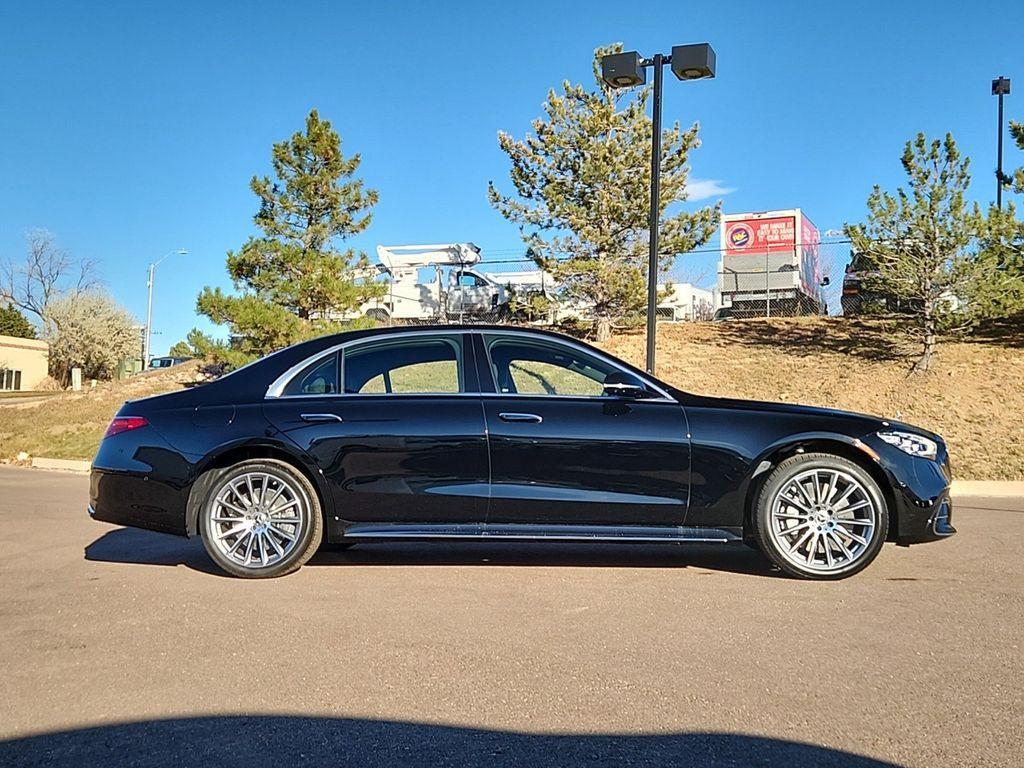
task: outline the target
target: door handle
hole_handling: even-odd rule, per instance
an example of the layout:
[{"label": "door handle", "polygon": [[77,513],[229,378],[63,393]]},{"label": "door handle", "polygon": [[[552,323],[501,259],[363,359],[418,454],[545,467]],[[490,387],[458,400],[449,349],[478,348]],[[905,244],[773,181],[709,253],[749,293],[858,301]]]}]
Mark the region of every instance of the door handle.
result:
[{"label": "door handle", "polygon": [[343,422],[343,418],[337,414],[329,413],[304,413],[300,415],[301,420],[312,423],[339,422]]},{"label": "door handle", "polygon": [[505,422],[542,423],[543,419],[540,415],[528,413],[515,413],[507,412],[505,413],[500,413],[499,418]]}]

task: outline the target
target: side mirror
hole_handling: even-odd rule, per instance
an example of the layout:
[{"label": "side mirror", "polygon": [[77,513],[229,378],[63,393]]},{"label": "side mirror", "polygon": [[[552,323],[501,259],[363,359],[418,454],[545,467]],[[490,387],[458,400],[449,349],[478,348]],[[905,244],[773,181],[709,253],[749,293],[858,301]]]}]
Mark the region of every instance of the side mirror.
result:
[{"label": "side mirror", "polygon": [[623,373],[615,371],[609,374],[606,378],[603,384],[604,392],[606,396],[630,399],[638,399],[644,397],[648,393],[646,388],[635,379]]}]

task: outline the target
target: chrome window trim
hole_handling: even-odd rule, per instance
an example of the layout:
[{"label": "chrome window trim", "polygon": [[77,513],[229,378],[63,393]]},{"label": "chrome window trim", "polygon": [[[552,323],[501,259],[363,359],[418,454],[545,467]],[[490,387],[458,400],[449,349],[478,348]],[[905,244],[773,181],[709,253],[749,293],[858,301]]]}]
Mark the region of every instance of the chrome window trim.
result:
[{"label": "chrome window trim", "polygon": [[[534,397],[549,399],[566,399],[608,401],[606,396],[564,395],[552,395],[513,393],[462,392],[454,393],[341,393],[321,395],[298,394],[294,395],[282,395],[283,391],[292,378],[300,373],[308,366],[332,354],[336,354],[351,346],[374,343],[390,338],[395,339],[419,336],[465,335],[475,333],[491,335],[504,335],[544,341],[554,344],[561,344],[602,360],[623,373],[637,377],[662,397],[638,399],[637,403],[678,403],[665,390],[646,377],[624,369],[618,361],[599,350],[562,338],[554,338],[524,330],[512,329],[497,329],[469,326],[462,326],[437,330],[411,330],[352,339],[332,346],[310,356],[292,366],[274,380],[267,389],[264,399],[286,399],[376,397]],[[338,369],[343,376],[343,363]],[[465,357],[465,341],[462,352]]]}]

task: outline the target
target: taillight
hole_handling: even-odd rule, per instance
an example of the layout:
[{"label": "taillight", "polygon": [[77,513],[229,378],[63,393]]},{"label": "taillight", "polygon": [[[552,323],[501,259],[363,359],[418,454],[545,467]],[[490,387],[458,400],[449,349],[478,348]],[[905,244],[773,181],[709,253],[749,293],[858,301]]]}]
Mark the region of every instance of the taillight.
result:
[{"label": "taillight", "polygon": [[117,434],[146,426],[148,422],[144,417],[134,416],[116,416],[111,422],[104,434],[104,438],[110,437]]}]

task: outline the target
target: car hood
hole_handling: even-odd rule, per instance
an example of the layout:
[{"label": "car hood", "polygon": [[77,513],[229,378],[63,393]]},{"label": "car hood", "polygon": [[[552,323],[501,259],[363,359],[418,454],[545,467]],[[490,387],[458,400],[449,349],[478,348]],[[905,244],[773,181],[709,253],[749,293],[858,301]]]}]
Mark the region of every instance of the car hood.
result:
[{"label": "car hood", "polygon": [[853,417],[881,425],[884,421],[879,417],[838,409],[781,402],[750,400],[731,398],[701,397],[702,404],[715,407],[740,410],[751,410],[763,412],[780,413],[812,417]]},{"label": "car hood", "polygon": [[738,411],[750,411],[787,414],[825,421],[837,419],[850,422],[856,422],[858,429],[863,429],[863,434],[885,429],[899,430],[921,435],[942,442],[941,436],[925,429],[893,419],[839,409],[778,402],[699,396],[676,391],[677,397],[684,406],[690,404],[698,406],[720,408]]}]

